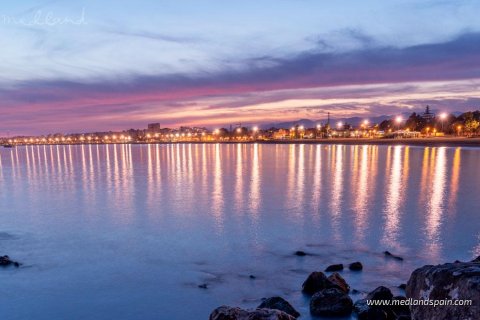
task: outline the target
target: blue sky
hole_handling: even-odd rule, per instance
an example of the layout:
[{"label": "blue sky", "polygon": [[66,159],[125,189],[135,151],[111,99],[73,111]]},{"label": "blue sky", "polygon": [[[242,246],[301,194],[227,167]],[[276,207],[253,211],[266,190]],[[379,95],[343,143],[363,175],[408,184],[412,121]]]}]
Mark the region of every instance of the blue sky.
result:
[{"label": "blue sky", "polygon": [[334,1],[283,0],[271,1],[124,1],[19,1],[3,5],[0,11],[0,116],[3,120],[0,130],[26,134],[47,132],[54,128],[59,132],[131,128],[156,120],[171,126],[184,124],[218,126],[237,121],[256,123],[305,118],[321,119],[327,112],[365,116],[396,113],[420,109],[428,102],[437,110],[456,111],[478,107],[480,76],[480,1]]}]

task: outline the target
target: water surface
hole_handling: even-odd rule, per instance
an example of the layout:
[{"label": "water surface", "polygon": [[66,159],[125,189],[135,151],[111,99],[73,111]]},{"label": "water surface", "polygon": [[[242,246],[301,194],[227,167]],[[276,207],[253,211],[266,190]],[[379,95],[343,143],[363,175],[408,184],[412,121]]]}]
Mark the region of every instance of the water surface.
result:
[{"label": "water surface", "polygon": [[[24,263],[21,268],[0,269],[0,310],[11,319],[207,319],[211,310],[222,304],[255,307],[263,296],[281,295],[291,302],[308,320],[308,299],[300,293],[302,282],[311,271],[322,270],[329,264],[362,261],[366,268],[360,273],[344,271],[343,275],[354,289],[367,292],[379,285],[396,286],[407,281],[411,271],[420,265],[472,258],[480,253],[480,204],[478,193],[480,182],[480,149],[436,147],[311,145],[213,144],[181,144],[177,145],[31,146],[0,150],[0,252]],[[405,257],[403,262],[385,258],[382,253],[386,249]],[[314,255],[305,257],[292,256],[295,250],[304,250]],[[201,284],[208,284],[208,290],[197,288]]]}]

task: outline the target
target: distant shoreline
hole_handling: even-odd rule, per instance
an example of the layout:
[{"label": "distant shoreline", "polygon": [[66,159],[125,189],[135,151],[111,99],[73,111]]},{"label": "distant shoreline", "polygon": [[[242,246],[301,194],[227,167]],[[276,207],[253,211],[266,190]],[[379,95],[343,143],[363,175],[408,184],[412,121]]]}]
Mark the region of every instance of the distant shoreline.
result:
[{"label": "distant shoreline", "polygon": [[[404,145],[413,146],[436,147],[440,147],[444,146],[451,147],[480,147],[480,137],[471,138],[459,137],[434,137],[430,138],[402,138],[398,139],[372,138],[339,138],[321,139],[273,140],[243,141],[171,141],[145,142],[117,143],[121,144],[139,145],[158,144],[237,144],[241,143],[246,144],[251,144],[255,143],[264,144],[310,144],[333,145]],[[30,145],[22,144],[16,146],[37,146],[60,145],[101,145],[116,144],[114,143],[91,143],[77,144],[60,143],[56,144],[36,144]]]}]

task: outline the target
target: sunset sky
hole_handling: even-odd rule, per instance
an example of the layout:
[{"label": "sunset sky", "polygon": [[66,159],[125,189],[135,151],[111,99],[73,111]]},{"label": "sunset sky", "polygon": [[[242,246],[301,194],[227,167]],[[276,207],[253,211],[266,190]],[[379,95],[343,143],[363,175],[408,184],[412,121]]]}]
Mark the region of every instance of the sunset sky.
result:
[{"label": "sunset sky", "polygon": [[35,1],[27,0],[6,2],[0,9],[0,134],[40,134],[52,132],[77,132],[139,128],[150,122],[159,122],[164,126],[192,125],[227,126],[232,123],[259,124],[304,118],[323,119],[328,111],[335,117],[355,116],[368,117],[422,110],[427,103],[435,110],[460,111],[480,108],[480,1],[445,0],[435,1],[344,1],[274,0],[238,1],[173,0],[169,1],[125,0]]}]

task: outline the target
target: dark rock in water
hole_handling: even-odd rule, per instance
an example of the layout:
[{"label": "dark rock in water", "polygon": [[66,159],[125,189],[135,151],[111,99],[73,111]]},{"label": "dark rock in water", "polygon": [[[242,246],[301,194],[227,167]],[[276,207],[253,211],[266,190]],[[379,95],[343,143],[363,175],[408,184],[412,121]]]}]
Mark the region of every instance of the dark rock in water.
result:
[{"label": "dark rock in water", "polygon": [[251,279],[255,279],[257,278],[253,275],[249,275],[249,278]]},{"label": "dark rock in water", "polygon": [[289,302],[280,297],[272,297],[264,300],[257,308],[262,309],[273,309],[282,311],[290,315],[295,318],[298,318],[301,314],[296,310],[293,307]]},{"label": "dark rock in water", "polygon": [[[373,300],[380,301],[391,300],[393,299],[393,295],[391,291],[387,288],[383,286],[380,286],[371,292],[366,296],[366,300]],[[380,309],[384,311],[389,317],[389,318],[393,317],[392,312],[390,306],[384,305],[378,305],[373,308],[376,309]]]},{"label": "dark rock in water", "polygon": [[[406,297],[402,296],[394,296],[392,300],[397,302],[393,303],[390,309],[392,310],[394,314],[397,318],[401,316],[406,316],[410,317],[410,310],[408,305],[406,305],[406,301],[407,301]],[[403,305],[399,302],[401,301],[405,301]]]},{"label": "dark rock in water", "polygon": [[480,263],[480,256],[478,256],[478,257],[471,261],[471,262],[476,263]]},{"label": "dark rock in water", "polygon": [[407,285],[406,292],[407,298],[420,299],[440,300],[439,302],[447,300],[471,300],[471,305],[439,305],[435,306],[431,305],[424,305],[410,306],[412,319],[433,319],[437,320],[458,319],[478,319],[480,312],[480,265],[476,262],[465,262],[463,263],[449,263],[435,266],[427,265],[415,270],[411,275]]},{"label": "dark rock in water", "polygon": [[8,255],[3,255],[5,256],[0,256],[0,266],[5,267],[12,265],[16,266],[14,267],[19,267],[20,265],[21,264],[17,262],[10,259]]},{"label": "dark rock in water", "polygon": [[397,260],[401,261],[405,260],[402,257],[394,255],[388,251],[385,251],[383,252],[385,256],[391,257]]},{"label": "dark rock in water", "polygon": [[202,284],[197,286],[200,288],[203,289],[208,289],[208,285],[206,284]]},{"label": "dark rock in water", "polygon": [[351,292],[352,294],[356,294],[360,293],[360,291],[356,289],[352,289]]},{"label": "dark rock in water", "polygon": [[454,263],[461,263],[461,261],[457,260],[455,260]]},{"label": "dark rock in water", "polygon": [[210,315],[209,320],[295,320],[295,318],[284,312],[277,310],[271,309],[267,309],[245,310],[240,308],[225,306],[221,306],[213,311]]},{"label": "dark rock in water", "polygon": [[331,275],[328,278],[331,282],[337,285],[344,293],[348,293],[350,291],[350,287],[343,277],[340,277],[342,276],[338,273],[336,272]]},{"label": "dark rock in water", "polygon": [[367,295],[366,299],[369,300],[392,300],[393,296],[392,292],[387,288],[383,286],[379,286],[381,287],[378,287]]},{"label": "dark rock in water", "polygon": [[406,284],[402,283],[404,284],[401,284],[397,287],[403,290],[407,289],[406,288]]},{"label": "dark rock in water", "polygon": [[296,251],[294,254],[294,255],[302,257],[305,256],[307,256],[307,253],[303,251]]},{"label": "dark rock in water", "polygon": [[330,288],[318,292],[312,296],[310,303],[310,311],[312,315],[317,316],[344,316],[349,315],[352,311],[353,302],[350,297],[339,289],[335,288]]},{"label": "dark rock in water", "polygon": [[349,265],[349,269],[353,271],[359,271],[363,269],[363,266],[361,262],[354,262]]},{"label": "dark rock in water", "polygon": [[361,299],[357,301],[356,301],[354,305],[354,310],[357,315],[358,320],[385,320],[389,319],[388,313],[380,308],[372,307],[367,304],[367,299]]},{"label": "dark rock in water", "polygon": [[342,269],[344,268],[343,264],[336,264],[328,266],[325,270],[327,272],[331,272],[344,270]]},{"label": "dark rock in water", "polygon": [[312,272],[305,281],[302,286],[302,290],[304,293],[312,295],[322,290],[330,288],[339,288],[337,285],[332,282],[326,277],[324,273],[320,272]]}]

